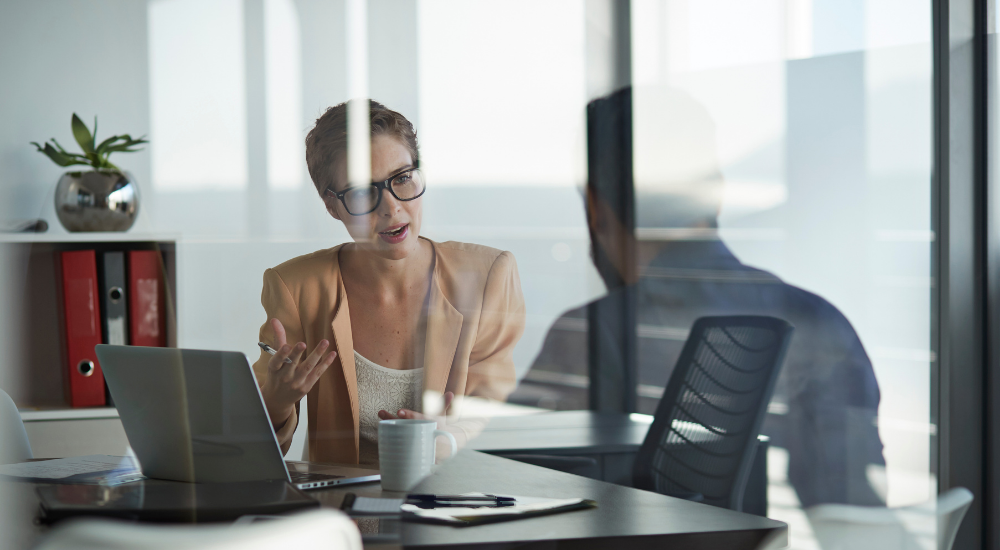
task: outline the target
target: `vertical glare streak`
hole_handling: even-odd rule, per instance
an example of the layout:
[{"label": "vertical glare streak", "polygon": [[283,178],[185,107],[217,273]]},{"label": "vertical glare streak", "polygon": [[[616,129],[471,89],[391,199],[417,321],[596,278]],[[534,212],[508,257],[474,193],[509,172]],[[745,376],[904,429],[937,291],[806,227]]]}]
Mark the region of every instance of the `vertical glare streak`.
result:
[{"label": "vertical glare streak", "polygon": [[303,127],[301,55],[301,35],[297,8],[292,0],[264,0],[264,41],[265,49],[267,156],[268,186],[273,189],[297,189],[304,183],[304,134]]},{"label": "vertical glare streak", "polygon": [[786,0],[785,7],[786,37],[786,59],[804,59],[813,56],[813,11],[812,0]]},{"label": "vertical glare streak", "polygon": [[348,178],[351,186],[365,185],[371,182],[370,147],[370,131],[367,100],[368,92],[368,71],[367,0],[348,0],[346,8],[347,32],[347,80],[350,102],[348,108]]}]

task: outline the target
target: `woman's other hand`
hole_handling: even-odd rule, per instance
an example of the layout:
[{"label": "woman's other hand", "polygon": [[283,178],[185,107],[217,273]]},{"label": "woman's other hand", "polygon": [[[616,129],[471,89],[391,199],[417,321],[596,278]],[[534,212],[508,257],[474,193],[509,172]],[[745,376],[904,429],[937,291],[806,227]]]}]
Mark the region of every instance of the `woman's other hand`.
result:
[{"label": "woman's other hand", "polygon": [[[402,419],[432,419],[436,420],[441,417],[429,417],[422,413],[407,409],[400,409],[394,414],[384,410],[379,411],[378,415],[381,420]],[[444,411],[442,416],[447,416],[451,403],[454,398],[454,392],[449,391],[444,393]]]},{"label": "woman's other hand", "polygon": [[[280,321],[275,318],[270,321],[276,338],[277,352],[268,361],[268,376],[261,389],[269,417],[275,430],[279,430],[293,413],[295,404],[305,396],[324,372],[331,366],[337,355],[335,351],[324,354],[329,347],[329,342],[325,339],[320,341],[312,352],[306,358],[301,358],[307,347],[302,341],[290,346],[286,341],[286,333]],[[285,362],[285,358],[290,359],[290,363]]]}]

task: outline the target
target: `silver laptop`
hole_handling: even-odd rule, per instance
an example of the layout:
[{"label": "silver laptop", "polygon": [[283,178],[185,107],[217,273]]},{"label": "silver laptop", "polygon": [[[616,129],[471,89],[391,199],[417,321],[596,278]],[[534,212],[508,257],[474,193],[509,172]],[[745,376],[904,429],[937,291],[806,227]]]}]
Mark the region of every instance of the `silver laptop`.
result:
[{"label": "silver laptop", "polygon": [[101,344],[95,348],[103,373],[131,446],[139,460],[143,474],[151,478],[204,483],[274,480],[286,480],[302,490],[380,480],[379,471],[357,467],[317,464],[295,461],[285,462],[271,425],[254,375],[245,355],[238,352],[230,352],[108,345]]}]

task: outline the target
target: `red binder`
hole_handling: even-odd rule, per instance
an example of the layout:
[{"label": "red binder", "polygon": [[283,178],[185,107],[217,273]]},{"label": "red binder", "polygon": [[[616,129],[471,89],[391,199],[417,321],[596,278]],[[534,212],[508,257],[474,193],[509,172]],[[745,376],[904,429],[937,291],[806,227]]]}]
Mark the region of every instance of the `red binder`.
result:
[{"label": "red binder", "polygon": [[166,347],[165,292],[165,283],[161,257],[159,251],[143,250],[128,251],[128,268],[129,274],[128,295],[130,332],[130,345],[156,347]]},{"label": "red binder", "polygon": [[105,396],[103,375],[94,350],[95,346],[102,342],[96,260],[95,252],[91,250],[61,252],[63,313],[64,331],[66,342],[67,375],[69,400],[72,407],[105,406]]}]

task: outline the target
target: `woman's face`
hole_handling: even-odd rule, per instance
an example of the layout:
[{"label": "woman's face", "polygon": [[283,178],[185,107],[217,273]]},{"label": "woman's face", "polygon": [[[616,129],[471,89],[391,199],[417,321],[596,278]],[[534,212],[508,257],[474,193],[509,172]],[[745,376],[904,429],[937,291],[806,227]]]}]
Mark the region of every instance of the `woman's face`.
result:
[{"label": "woman's face", "polygon": [[[422,217],[422,198],[406,201],[399,201],[387,190],[382,190],[380,203],[375,210],[367,214],[356,216],[349,214],[340,200],[327,194],[323,196],[328,212],[335,218],[343,222],[350,235],[360,248],[391,260],[404,259],[419,248],[418,238]],[[371,140],[371,172],[373,181],[383,181],[414,165],[409,151],[398,138],[381,134]],[[346,163],[341,163],[333,187],[339,193],[348,187]]]}]

